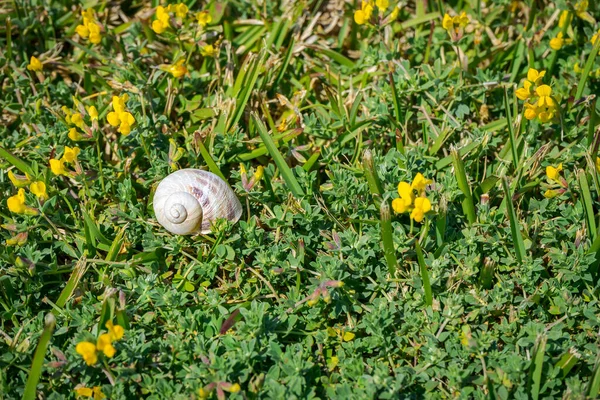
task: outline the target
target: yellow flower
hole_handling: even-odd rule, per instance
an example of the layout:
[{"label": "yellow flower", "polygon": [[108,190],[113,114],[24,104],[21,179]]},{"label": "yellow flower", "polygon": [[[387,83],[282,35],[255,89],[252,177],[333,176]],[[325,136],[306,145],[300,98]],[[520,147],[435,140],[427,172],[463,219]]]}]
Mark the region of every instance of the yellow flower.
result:
[{"label": "yellow flower", "polygon": [[571,17],[571,13],[570,12],[565,10],[566,11],[562,11],[562,12],[559,19],[559,24],[558,24],[561,29],[570,24]]},{"label": "yellow flower", "polygon": [[98,24],[94,23],[90,23],[88,26],[89,32],[89,39],[91,43],[96,44],[100,43],[101,41],[100,27]]},{"label": "yellow flower", "polygon": [[389,0],[376,0],[376,6],[381,10],[386,10],[389,6]]},{"label": "yellow flower", "polygon": [[253,176],[255,182],[257,182],[262,178],[264,174],[264,170],[263,166],[258,166]]},{"label": "yellow flower", "polygon": [[442,25],[442,26],[445,30],[450,31],[452,28],[453,30],[453,19],[450,15],[446,13],[443,18]]},{"label": "yellow flower", "polygon": [[26,174],[25,176],[21,175],[15,175],[12,171],[8,171],[8,177],[13,184],[14,186],[18,188],[27,186],[31,181],[28,175]]},{"label": "yellow flower", "polygon": [[527,120],[532,120],[536,118],[538,114],[538,110],[536,106],[529,103],[525,103],[525,110],[524,114]]},{"label": "yellow flower", "polygon": [[88,397],[92,397],[93,395],[94,400],[101,400],[107,397],[106,396],[103,392],[102,392],[100,386],[96,386],[92,388],[82,387],[74,390],[77,395],[79,396]]},{"label": "yellow flower", "polygon": [[28,236],[27,232],[21,232],[16,235],[16,236],[6,240],[5,242],[7,246],[23,246],[27,241]]},{"label": "yellow flower", "polygon": [[551,189],[549,189],[545,191],[543,195],[545,196],[543,197],[550,198],[548,199],[556,197],[559,193],[558,191]]},{"label": "yellow flower", "polygon": [[414,208],[410,216],[415,221],[420,223],[424,219],[424,215],[431,210],[431,204],[429,200],[425,197],[417,197],[414,202]]},{"label": "yellow flower", "polygon": [[74,113],[70,115],[70,122],[81,129],[83,129],[84,123],[82,115],[79,113]]},{"label": "yellow flower", "polygon": [[67,146],[65,146],[64,154],[62,158],[63,160],[67,162],[72,163],[77,160],[77,157],[80,152],[80,148],[76,147],[71,148]]},{"label": "yellow flower", "polygon": [[223,390],[225,390],[231,393],[236,393],[240,391],[241,389],[240,385],[236,383],[234,384],[233,384],[228,388],[223,387]]},{"label": "yellow flower", "polygon": [[589,5],[589,1],[587,0],[579,0],[575,5],[575,12],[578,17],[592,24],[595,24],[596,22],[592,15],[587,11]]},{"label": "yellow flower", "polygon": [[555,107],[552,105],[549,106],[537,107],[537,115],[540,121],[540,122],[545,123],[550,121],[554,119],[555,111]]},{"label": "yellow flower", "polygon": [[110,125],[115,127],[119,125],[118,131],[124,135],[128,135],[131,131],[131,126],[135,123],[135,119],[132,114],[126,111],[125,104],[128,100],[128,96],[129,95],[125,94],[121,96],[113,96],[112,101],[112,106],[114,111],[109,113],[107,116],[107,120]]},{"label": "yellow flower", "polygon": [[184,18],[189,10],[187,6],[183,3],[178,3],[180,4],[173,5],[169,5],[169,11],[174,11],[177,17],[180,18]]},{"label": "yellow flower", "polygon": [[469,22],[469,18],[463,10],[460,15],[453,17],[453,24],[456,26],[463,28],[467,26]]},{"label": "yellow flower", "polygon": [[78,141],[82,139],[82,137],[76,129],[77,128],[70,128],[68,134],[69,139],[73,140],[74,141]]},{"label": "yellow flower", "polygon": [[426,186],[427,185],[433,183],[433,181],[429,179],[426,179],[421,173],[417,173],[411,185],[411,189],[416,191],[420,193],[424,191]]},{"label": "yellow flower", "polygon": [[596,169],[599,173],[600,171],[600,157],[597,157],[595,163]]},{"label": "yellow flower", "polygon": [[398,193],[400,197],[393,200],[392,203],[392,207],[395,213],[400,214],[405,212],[409,209],[412,204],[413,199],[414,195],[412,190],[411,185],[406,182],[400,182],[398,185]]},{"label": "yellow flower", "polygon": [[562,163],[560,163],[556,168],[552,166],[547,166],[546,169],[546,175],[549,181],[552,181],[560,183],[560,172],[563,168]]},{"label": "yellow flower", "polygon": [[573,40],[569,39],[564,39],[563,36],[564,36],[562,32],[559,32],[556,37],[550,40],[550,47],[554,50],[556,51],[561,49],[564,45],[569,43]]},{"label": "yellow flower", "polygon": [[217,52],[215,48],[212,44],[207,44],[200,49],[201,55],[205,57],[213,57],[215,56]]},{"label": "yellow flower", "polygon": [[83,22],[82,24],[76,27],[76,33],[83,38],[89,38],[90,42],[94,44],[100,43],[101,39],[100,28],[102,27],[96,23],[93,9],[89,9],[87,10],[82,10]]},{"label": "yellow flower", "polygon": [[532,88],[532,84],[529,80],[525,80],[523,84],[524,84],[524,88],[519,88],[516,92],[516,96],[521,100],[526,100],[531,97],[532,93],[531,86]]},{"label": "yellow flower", "polygon": [[371,18],[373,10],[373,4],[372,0],[362,0],[361,6],[361,10],[356,10],[354,14],[354,19],[357,24],[362,25],[368,23]]},{"label": "yellow flower", "polygon": [[156,10],[156,20],[152,24],[152,28],[155,33],[159,34],[163,33],[166,29],[170,27],[170,18],[167,10],[162,6],[158,6]]},{"label": "yellow flower", "polygon": [[113,357],[117,350],[113,347],[110,333],[105,333],[107,334],[101,334],[98,338],[97,342],[96,347],[98,351],[102,351],[106,357],[111,358]]},{"label": "yellow flower", "polygon": [[208,11],[202,11],[198,13],[196,17],[199,25],[204,28],[204,27],[212,22],[212,17]]},{"label": "yellow flower", "polygon": [[600,31],[597,32],[597,33],[593,35],[590,41],[591,41],[592,45],[595,45],[596,41],[600,35]]},{"label": "yellow flower", "polygon": [[552,107],[554,104],[551,95],[552,90],[550,86],[546,85],[542,85],[537,87],[535,91],[536,93],[539,97],[537,104],[538,107]]},{"label": "yellow flower", "polygon": [[12,196],[7,199],[7,205],[10,211],[17,214],[21,214],[25,213],[27,208],[25,204],[25,194],[24,189],[20,188],[17,195]]},{"label": "yellow flower", "polygon": [[172,74],[173,77],[178,78],[179,78],[187,74],[188,70],[184,65],[185,61],[186,60],[182,59],[175,64],[170,65],[166,66],[164,70]]},{"label": "yellow flower", "polygon": [[111,321],[107,321],[106,326],[109,332],[111,340],[113,341],[120,340],[124,335],[124,328],[119,325],[114,325]]},{"label": "yellow flower", "polygon": [[546,71],[539,72],[536,69],[530,68],[527,73],[527,79],[531,82],[537,85],[541,82],[541,80],[545,75]]},{"label": "yellow flower", "polygon": [[43,67],[43,65],[41,61],[37,58],[35,56],[31,56],[30,61],[31,62],[27,65],[27,69],[31,71],[38,71],[36,72],[42,71]]},{"label": "yellow flower", "polygon": [[98,358],[97,356],[96,347],[93,343],[85,341],[77,344],[76,348],[76,352],[82,356],[87,365],[92,365],[96,363]]},{"label": "yellow flower", "polygon": [[69,173],[68,172],[65,167],[64,162],[66,162],[62,159],[59,160],[55,159],[51,159],[50,162],[50,166],[51,170],[54,174],[58,176],[61,175],[66,175]]},{"label": "yellow flower", "polygon": [[48,199],[48,195],[46,190],[46,186],[44,182],[40,181],[35,181],[37,182],[33,182],[30,186],[30,191],[40,199],[44,201]]},{"label": "yellow flower", "polygon": [[92,121],[98,119],[98,112],[95,106],[92,105],[92,106],[87,107],[87,111]]}]

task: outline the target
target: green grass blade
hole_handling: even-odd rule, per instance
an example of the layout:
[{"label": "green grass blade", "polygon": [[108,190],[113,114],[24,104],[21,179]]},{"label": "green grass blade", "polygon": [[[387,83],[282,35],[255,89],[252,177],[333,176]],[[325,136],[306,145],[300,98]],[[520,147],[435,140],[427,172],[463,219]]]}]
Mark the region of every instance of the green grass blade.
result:
[{"label": "green grass blade", "polygon": [[582,97],[586,82],[589,76],[590,71],[594,65],[595,59],[600,49],[600,40],[596,40],[591,52],[589,55],[585,65],[579,82],[577,87],[577,91],[575,97],[575,101]]},{"label": "green grass blade", "polygon": [[26,162],[22,160],[18,157],[12,154],[4,148],[0,147],[0,157],[5,159],[9,163],[24,173],[27,174],[33,178],[35,175],[32,169]]},{"label": "green grass blade", "polygon": [[451,152],[454,166],[454,171],[458,186],[464,196],[462,203],[463,211],[467,218],[469,225],[475,223],[477,218],[475,208],[473,196],[471,190],[466,174],[464,164],[457,151],[454,148]]},{"label": "green grass blade", "polygon": [[515,252],[516,257],[518,262],[520,263],[523,261],[525,254],[525,248],[523,238],[521,232],[520,226],[513,204],[512,198],[512,194],[509,187],[508,182],[506,176],[502,180],[503,190],[504,188],[505,196],[506,207],[509,219]]},{"label": "green grass blade", "polygon": [[578,174],[577,174],[579,182],[583,206],[585,213],[586,223],[588,231],[588,234],[592,242],[596,239],[596,228],[595,217],[593,209],[593,202],[592,197],[589,186],[586,172],[583,170],[579,170]]},{"label": "green grass blade", "polygon": [[420,271],[425,297],[425,301],[427,306],[432,306],[433,302],[433,296],[427,266],[425,262],[422,250],[418,240],[415,240],[415,246],[419,267],[420,265]]},{"label": "green grass blade", "polygon": [[56,324],[55,316],[51,313],[48,313],[44,319],[44,328],[34,355],[32,364],[26,384],[22,399],[25,400],[33,400],[36,398],[37,386],[41,373],[46,351]]},{"label": "green grass blade", "polygon": [[[55,304],[60,308],[64,308],[68,300],[72,295],[78,285],[80,280],[87,270],[87,261],[85,257],[82,257],[76,264],[66,285]],[[53,312],[57,310],[53,310]]]},{"label": "green grass blade", "polygon": [[510,104],[508,96],[508,90],[505,86],[504,91],[504,101],[506,117],[508,130],[509,132],[509,136],[511,151],[515,172],[519,166],[519,159],[517,151],[517,146],[510,108]]},{"label": "green grass blade", "polygon": [[216,175],[220,177],[224,180],[227,181],[220,169],[215,162],[199,136],[195,142],[201,155],[208,167],[211,172]]},{"label": "green grass blade", "polygon": [[589,382],[587,394],[588,394],[587,398],[592,399],[597,399],[600,394],[600,357],[597,357],[595,365],[590,382]]},{"label": "green grass blade", "polygon": [[297,198],[303,197],[305,195],[295,176],[278,149],[271,136],[268,132],[264,124],[254,112],[251,116],[257,128],[258,133],[278,168],[283,178],[293,195]]},{"label": "green grass blade", "polygon": [[363,168],[374,202],[377,207],[380,206],[383,189],[376,170],[372,153],[370,149],[366,149],[363,154]]},{"label": "green grass blade", "polygon": [[544,359],[547,337],[544,335],[539,338],[533,356],[533,362],[530,368],[530,377],[529,382],[531,397],[533,400],[537,400],[539,397],[539,392],[541,384],[542,375]]},{"label": "green grass blade", "polygon": [[397,259],[395,254],[395,250],[393,242],[393,236],[391,222],[391,217],[390,208],[387,202],[383,201],[380,207],[381,229],[381,237],[383,245],[384,254],[388,268],[391,277],[394,277],[397,269]]}]

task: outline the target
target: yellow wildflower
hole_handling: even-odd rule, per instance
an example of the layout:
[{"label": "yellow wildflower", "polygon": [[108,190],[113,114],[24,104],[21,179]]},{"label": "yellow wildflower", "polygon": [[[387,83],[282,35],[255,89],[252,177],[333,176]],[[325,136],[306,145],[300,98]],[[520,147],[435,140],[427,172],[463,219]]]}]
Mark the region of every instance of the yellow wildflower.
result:
[{"label": "yellow wildflower", "polygon": [[124,328],[119,325],[114,325],[111,321],[107,321],[106,326],[109,332],[111,340],[113,341],[120,340],[124,335]]},{"label": "yellow wildflower", "polygon": [[414,195],[412,190],[411,185],[406,182],[400,182],[398,185],[398,193],[400,197],[393,200],[392,203],[392,207],[396,213],[400,214],[406,212],[412,204]]},{"label": "yellow wildflower", "polygon": [[425,197],[417,197],[414,202],[414,208],[410,215],[411,219],[415,220],[415,221],[420,223],[423,219],[425,214],[431,210],[431,204],[429,200]]},{"label": "yellow wildflower", "polygon": [[173,5],[169,5],[168,10],[170,11],[174,11],[177,17],[180,18],[184,18],[189,10],[187,6],[183,3],[178,3],[180,4]]},{"label": "yellow wildflower", "polygon": [[575,12],[578,17],[592,24],[595,24],[596,22],[592,15],[587,11],[589,5],[589,1],[587,0],[579,0],[575,5]]},{"label": "yellow wildflower", "polygon": [[96,345],[90,342],[85,341],[77,344],[76,348],[76,352],[82,356],[87,365],[92,365],[96,363],[98,358],[96,350]]},{"label": "yellow wildflower", "polygon": [[560,172],[562,171],[563,167],[562,163],[560,163],[557,167],[549,166],[546,167],[546,175],[549,181],[552,182],[552,181],[560,183]]},{"label": "yellow wildflower", "polygon": [[80,152],[80,148],[76,147],[71,148],[67,146],[65,146],[64,154],[62,159],[67,162],[72,163],[77,160],[77,157]]},{"label": "yellow wildflower", "polygon": [[58,160],[59,159],[51,159],[50,162],[50,166],[51,170],[54,174],[58,176],[61,175],[67,175],[68,173],[67,169],[65,167],[64,162],[66,162],[62,159]]},{"label": "yellow wildflower", "polygon": [[546,85],[542,85],[537,87],[535,92],[539,97],[537,104],[538,107],[552,107],[554,103],[552,98],[551,95],[552,90],[550,86]]},{"label": "yellow wildflower", "polygon": [[563,34],[562,32],[559,32],[556,37],[550,40],[550,47],[554,50],[556,51],[561,49],[564,45],[569,43],[573,40],[569,39],[564,39]]},{"label": "yellow wildflower", "polygon": [[212,44],[207,44],[200,49],[201,55],[205,57],[213,57],[215,56],[217,52],[215,48]]},{"label": "yellow wildflower", "polygon": [[555,109],[554,105],[545,105],[547,106],[537,107],[537,115],[540,121],[540,122],[545,123],[550,121],[554,119],[555,113]]},{"label": "yellow wildflower", "polygon": [[565,26],[570,24],[571,20],[571,14],[570,12],[565,10],[566,11],[562,11],[562,12],[559,19],[559,28],[564,28]]},{"label": "yellow wildflower", "polygon": [[92,121],[98,119],[98,112],[95,106],[92,105],[92,106],[87,107],[87,111]]},{"label": "yellow wildflower", "polygon": [[124,135],[128,135],[131,131],[131,126],[135,123],[135,119],[132,114],[126,111],[125,104],[128,99],[128,95],[125,94],[121,96],[113,96],[112,101],[112,106],[114,111],[109,113],[107,116],[107,120],[110,125],[115,127],[119,125],[118,131]]},{"label": "yellow wildflower", "polygon": [[106,396],[106,395],[102,392],[100,386],[96,386],[92,388],[82,387],[74,390],[75,392],[78,396],[87,397],[92,397],[96,400],[101,400],[107,397]]},{"label": "yellow wildflower", "polygon": [[516,92],[516,96],[521,100],[526,100],[531,97],[532,93],[532,84],[530,81],[526,80],[524,82],[524,86],[523,88],[519,88]]},{"label": "yellow wildflower", "polygon": [[557,191],[552,189],[548,189],[544,192],[543,196],[550,199],[555,197],[560,193]]},{"label": "yellow wildflower", "polygon": [[429,179],[426,179],[421,173],[417,173],[411,185],[411,189],[415,190],[420,193],[424,191],[426,186],[427,185],[433,183],[433,181]]},{"label": "yellow wildflower", "polygon": [[592,45],[595,45],[596,41],[600,35],[600,31],[597,32],[597,33],[593,35],[590,41],[591,41]]},{"label": "yellow wildflower", "polygon": [[27,241],[28,236],[27,232],[21,232],[16,235],[16,236],[6,240],[5,242],[7,246],[23,246]]},{"label": "yellow wildflower", "polygon": [[90,42],[97,45],[101,41],[100,26],[95,20],[94,12],[92,8],[87,10],[82,10],[83,24],[76,26],[76,33],[83,38],[89,38]]},{"label": "yellow wildflower", "polygon": [[599,173],[600,171],[600,157],[597,157],[595,163],[596,169]]},{"label": "yellow wildflower", "polygon": [[205,27],[212,22],[212,17],[208,11],[202,11],[197,14],[196,18],[199,25],[204,28]]},{"label": "yellow wildflower", "polygon": [[169,15],[166,9],[162,6],[158,6],[156,10],[156,20],[152,24],[152,28],[154,32],[158,34],[162,34],[166,29],[170,27],[170,22],[169,24],[170,19]]},{"label": "yellow wildflower", "polygon": [[83,129],[84,124],[83,117],[80,113],[74,113],[70,115],[70,122],[81,129]]},{"label": "yellow wildflower", "polygon": [[82,137],[76,129],[77,128],[70,128],[68,134],[69,139],[73,140],[74,141],[78,141],[82,139]]},{"label": "yellow wildflower", "polygon": [[376,0],[376,6],[381,10],[386,10],[389,6],[389,0]]},{"label": "yellow wildflower", "polygon": [[231,393],[236,393],[240,391],[241,389],[240,385],[236,383],[234,384],[233,384],[227,388],[226,387],[222,387],[222,389]]},{"label": "yellow wildflower", "polygon": [[8,177],[13,184],[14,186],[18,188],[27,186],[31,181],[28,175],[26,174],[25,176],[21,175],[15,175],[12,171],[8,171]]},{"label": "yellow wildflower", "polygon": [[539,71],[533,68],[529,68],[528,72],[527,73],[527,79],[532,83],[537,85],[540,84],[541,80],[545,75],[546,71],[539,72]]},{"label": "yellow wildflower", "polygon": [[21,214],[25,213],[27,208],[25,204],[25,191],[21,188],[16,195],[12,196],[7,199],[7,205],[10,211],[17,214]]},{"label": "yellow wildflower", "polygon": [[183,64],[185,63],[185,59],[180,59],[177,63],[165,66],[162,69],[170,73],[171,73],[172,76],[176,78],[180,78],[186,74],[187,74],[188,70]]},{"label": "yellow wildflower", "polygon": [[27,69],[31,71],[35,71],[37,72],[42,71],[43,67],[43,65],[41,61],[37,58],[35,56],[31,56],[30,61],[31,62],[27,65]]},{"label": "yellow wildflower", "polygon": [[44,182],[40,181],[37,181],[30,184],[30,191],[35,195],[41,200],[44,201],[48,199],[48,195],[46,190],[46,186]]},{"label": "yellow wildflower", "polygon": [[524,106],[525,106],[525,110],[524,114],[526,118],[526,119],[531,120],[535,119],[538,115],[538,110],[536,106],[529,103],[525,103]]},{"label": "yellow wildflower", "polygon": [[112,344],[110,332],[105,334],[101,334],[98,338],[97,342],[96,347],[98,351],[102,351],[106,357],[111,358],[113,357],[116,352],[116,350]]},{"label": "yellow wildflower", "polygon": [[263,166],[258,166],[253,176],[255,182],[257,182],[262,178],[264,174],[264,170]]},{"label": "yellow wildflower", "polygon": [[458,40],[462,37],[464,32],[464,28],[468,25],[469,21],[468,15],[464,11],[459,15],[453,17],[446,13],[443,18],[442,22],[442,26],[449,34],[454,41]]},{"label": "yellow wildflower", "polygon": [[361,6],[361,10],[356,10],[354,14],[354,19],[357,24],[362,25],[368,23],[371,18],[373,11],[373,4],[372,0],[362,0]]}]

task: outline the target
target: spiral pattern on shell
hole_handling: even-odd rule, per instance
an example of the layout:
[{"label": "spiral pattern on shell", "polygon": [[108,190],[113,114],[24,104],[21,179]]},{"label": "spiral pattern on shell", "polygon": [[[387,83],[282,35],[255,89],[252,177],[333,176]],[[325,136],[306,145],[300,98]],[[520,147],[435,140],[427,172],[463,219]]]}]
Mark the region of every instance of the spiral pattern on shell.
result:
[{"label": "spiral pattern on shell", "polygon": [[212,223],[218,218],[225,218],[235,223],[242,215],[242,206],[230,186],[218,176],[207,171],[195,169],[182,169],[171,174],[161,181],[157,188],[154,198],[154,209],[158,222],[169,231],[176,234],[187,235],[198,233],[209,233]]}]

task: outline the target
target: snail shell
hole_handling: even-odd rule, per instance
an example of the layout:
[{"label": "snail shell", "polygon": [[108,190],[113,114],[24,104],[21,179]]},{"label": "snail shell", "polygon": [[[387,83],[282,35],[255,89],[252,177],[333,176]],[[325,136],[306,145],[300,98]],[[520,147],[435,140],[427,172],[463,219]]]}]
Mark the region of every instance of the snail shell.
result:
[{"label": "snail shell", "polygon": [[159,223],[170,232],[181,235],[189,235],[197,233],[205,234],[210,232],[211,224],[218,218],[225,218],[234,223],[238,221],[242,213],[242,205],[229,185],[219,177],[211,172],[195,169],[182,169],[171,174],[161,181],[156,190],[153,202],[154,212]]}]

